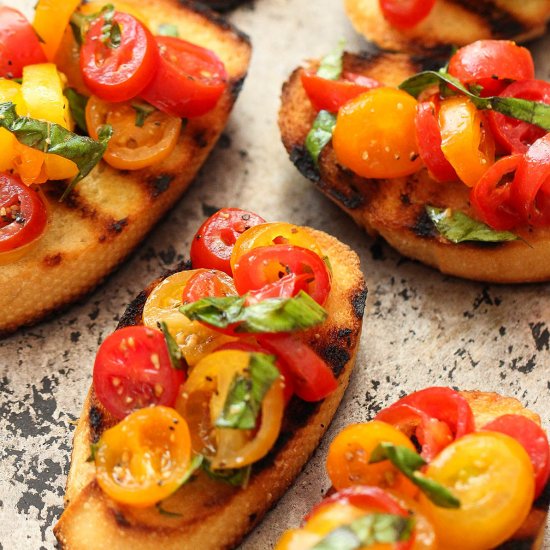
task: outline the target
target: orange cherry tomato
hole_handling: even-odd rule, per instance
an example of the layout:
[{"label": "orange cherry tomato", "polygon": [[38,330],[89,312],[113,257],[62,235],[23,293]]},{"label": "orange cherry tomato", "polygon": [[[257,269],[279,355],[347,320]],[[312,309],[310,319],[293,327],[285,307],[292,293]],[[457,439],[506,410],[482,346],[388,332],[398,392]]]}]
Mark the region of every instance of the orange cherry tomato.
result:
[{"label": "orange cherry tomato", "polygon": [[441,148],[445,157],[455,170],[461,180],[470,187],[474,186],[495,161],[495,143],[484,116],[467,97],[457,96],[443,100],[440,105],[438,118],[441,134]]},{"label": "orange cherry tomato", "polygon": [[158,406],[138,410],[104,433],[99,441],[95,456],[97,481],[104,492],[115,501],[136,507],[148,507],[166,498],[178,489],[187,471],[191,456],[191,446],[189,430],[186,421],[174,410],[168,407]]},{"label": "orange cherry tomato", "polygon": [[92,96],[88,102],[86,109],[86,121],[89,133],[92,138],[98,139],[99,128],[108,123],[113,129],[113,134],[103,159],[113,167],[122,170],[137,170],[160,163],[170,155],[176,146],[181,132],[182,124],[181,119],[166,114],[156,110],[147,115],[142,125],[138,125],[137,112],[130,102],[122,103],[109,103]]},{"label": "orange cherry tomato", "polygon": [[409,175],[419,170],[422,165],[415,137],[415,121],[417,101],[410,95],[400,90],[386,87],[381,87],[365,93],[350,101],[339,110],[332,140],[335,153],[339,162],[361,176],[367,178],[394,178]]}]

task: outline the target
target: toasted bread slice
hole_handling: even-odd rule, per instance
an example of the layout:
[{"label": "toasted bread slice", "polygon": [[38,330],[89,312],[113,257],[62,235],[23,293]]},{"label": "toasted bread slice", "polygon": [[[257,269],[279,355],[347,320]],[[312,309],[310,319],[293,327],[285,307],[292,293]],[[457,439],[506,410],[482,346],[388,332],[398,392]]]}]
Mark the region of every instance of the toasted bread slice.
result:
[{"label": "toasted bread slice", "polygon": [[[425,211],[425,204],[456,209],[473,216],[469,200],[469,188],[461,183],[441,184],[434,181],[424,169],[410,177],[390,179],[364,179],[338,164],[331,143],[325,147],[319,159],[319,167],[315,166],[303,144],[316,115],[301,83],[300,74],[303,69],[296,69],[283,87],[279,124],[283,142],[292,160],[300,172],[315,183],[319,189],[351,216],[372,235],[379,234],[404,255],[439,269],[445,273],[469,279],[502,283],[517,283],[550,280],[550,228],[520,230],[516,232],[523,240],[497,244],[469,243],[454,244],[440,236]],[[346,70],[370,76],[388,85],[396,85],[423,68],[417,60],[406,54],[375,53],[360,55],[346,54],[343,59]]]},{"label": "toasted bread slice", "polygon": [[14,330],[19,326],[37,321],[55,309],[65,305],[91,290],[118,264],[125,258],[169,208],[173,206],[190,184],[223,130],[247,72],[251,51],[249,39],[212,13],[184,1],[174,0],[130,0],[141,12],[146,13],[153,29],[166,22],[177,25],[181,37],[213,50],[224,61],[229,77],[228,87],[215,109],[201,117],[189,120],[173,153],[163,162],[150,168],[132,172],[115,170],[103,162],[79,184],[64,204],[58,201],[63,187],[52,182],[45,187],[50,206],[50,221],[45,235],[34,250],[16,263],[1,267],[0,294],[6,306],[0,312],[0,334]]},{"label": "toasted bread slice", "polygon": [[543,34],[546,23],[550,17],[550,0],[525,0],[521,2],[514,0],[437,0],[432,11],[426,19],[412,29],[400,30],[392,26],[383,16],[378,0],[344,0],[345,9],[355,29],[366,38],[382,49],[410,53],[420,53],[465,45],[480,39],[510,39],[518,41],[524,41]]},{"label": "toasted bread slice", "polygon": [[[75,435],[71,466],[66,492],[65,511],[54,530],[62,548],[72,550],[89,548],[115,550],[126,548],[137,550],[162,548],[166,550],[188,548],[216,550],[233,547],[257,524],[265,513],[281,496],[302,468],[326,430],[341,400],[353,367],[361,328],[366,292],[357,254],[331,236],[311,230],[333,267],[333,285],[326,308],[330,316],[325,324],[306,333],[304,337],[329,364],[338,378],[339,385],[336,391],[321,403],[306,403],[296,398],[291,401],[285,415],[282,431],[272,451],[260,462],[254,465],[248,486],[243,490],[210,479],[202,473],[162,504],[168,510],[182,515],[174,518],[161,515],[157,509],[134,510],[115,504],[101,491],[95,480],[94,466],[86,462],[91,446],[115,421],[99,403],[92,389],[88,396]],[[121,326],[141,323],[142,309],[148,294],[158,284],[157,280],[133,302],[122,319]]]}]

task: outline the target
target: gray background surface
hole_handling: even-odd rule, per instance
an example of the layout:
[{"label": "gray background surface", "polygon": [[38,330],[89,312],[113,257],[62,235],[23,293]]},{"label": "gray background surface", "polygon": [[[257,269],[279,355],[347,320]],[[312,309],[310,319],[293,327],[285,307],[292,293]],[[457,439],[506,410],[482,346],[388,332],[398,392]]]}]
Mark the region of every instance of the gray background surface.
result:
[{"label": "gray background surface", "polygon": [[[323,470],[327,444],[336,432],[350,422],[364,420],[406,392],[437,383],[463,388],[492,390],[516,397],[542,415],[545,426],[549,429],[550,391],[550,284],[522,286],[491,286],[452,279],[399,256],[383,243],[366,236],[347,217],[298,174],[288,160],[280,141],[276,121],[281,83],[302,59],[323,55],[344,35],[351,51],[366,48],[365,42],[356,36],[345,17],[340,0],[259,0],[234,12],[229,18],[251,36],[255,50],[249,78],[224,136],[194,185],[127,263],[81,303],[45,322],[0,341],[0,549],[49,549],[55,546],[52,527],[62,510],[62,499],[74,426],[90,381],[91,368],[98,344],[114,329],[127,304],[151,279],[186,256],[192,236],[202,219],[215,207],[238,206],[254,210],[269,220],[286,220],[319,228],[337,236],[359,252],[370,290],[360,353],[352,382],[325,440],[292,488],[242,546],[246,550],[270,548],[284,529],[296,525],[330,485]],[[532,44],[544,79],[550,77],[549,39]],[[29,9],[35,0],[11,0],[11,4]],[[548,534],[545,547],[550,548]]]}]

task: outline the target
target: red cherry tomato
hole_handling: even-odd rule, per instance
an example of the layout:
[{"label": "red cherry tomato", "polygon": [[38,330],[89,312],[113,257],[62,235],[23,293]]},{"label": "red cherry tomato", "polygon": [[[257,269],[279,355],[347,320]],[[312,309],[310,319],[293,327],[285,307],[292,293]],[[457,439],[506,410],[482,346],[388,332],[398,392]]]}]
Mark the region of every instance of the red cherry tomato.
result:
[{"label": "red cherry tomato", "polygon": [[447,182],[460,180],[455,170],[443,154],[441,147],[442,142],[437,113],[437,103],[436,98],[432,98],[432,100],[423,102],[418,104],[415,120],[417,145],[420,156],[430,173],[438,182]]},{"label": "red cherry tomato", "polygon": [[374,418],[393,425],[408,435],[416,435],[422,447],[422,456],[429,461],[435,457],[439,452],[454,440],[474,431],[474,419],[472,411],[466,399],[457,392],[448,387],[431,387],[413,393],[401,399],[381,412]]},{"label": "red cherry tomato", "polygon": [[47,209],[37,190],[24,185],[19,178],[8,174],[0,174],[0,254],[7,253],[31,243],[42,235],[47,225]]},{"label": "red cherry tomato", "polygon": [[534,63],[530,52],[525,48],[518,46],[513,41],[499,40],[480,40],[461,48],[453,55],[449,63],[448,72],[457,78],[465,85],[477,84],[483,87],[482,96],[497,95],[505,88],[510,80],[525,80],[534,78]]},{"label": "red cherry tomato", "polygon": [[251,249],[240,258],[235,265],[234,270],[235,285],[239,294],[244,294],[250,291],[258,290],[281,279],[286,275],[293,273],[297,275],[308,274],[308,280],[307,292],[318,303],[323,305],[328,297],[331,285],[330,274],[323,259],[315,253],[307,249],[291,245],[274,245]]},{"label": "red cherry tomato", "polygon": [[24,16],[17,10],[7,6],[0,6],[0,77],[9,79],[22,77],[23,66],[35,64],[44,63],[48,61],[47,60],[37,35],[31,25]]},{"label": "red cherry tomato", "polygon": [[95,392],[99,400],[112,415],[120,419],[136,410],[153,405],[174,406],[177,397],[179,386],[184,382],[184,371],[172,367],[164,336],[160,331],[143,326],[131,326],[116,331],[103,342],[98,351],[94,365],[93,380]]},{"label": "red cherry tomato", "polygon": [[404,29],[408,29],[417,25],[429,15],[435,4],[435,0],[379,0],[380,7],[385,19],[392,25],[398,28]]},{"label": "red cherry tomato", "polygon": [[376,80],[364,76],[351,73],[345,73],[342,80],[331,80],[319,77],[315,73],[308,71],[301,72],[301,82],[311,102],[317,111],[326,110],[335,114],[345,103],[363,93],[375,88],[382,86],[382,84]]},{"label": "red cherry tomato", "polygon": [[183,289],[182,304],[191,303],[199,300],[205,297],[220,297],[236,295],[233,279],[225,273],[217,270],[210,270],[208,271],[200,271],[191,277]]},{"label": "red cherry tomato", "polygon": [[[501,150],[507,153],[525,153],[530,145],[535,141],[545,135],[546,131],[538,126],[506,116],[500,113],[493,111],[488,111],[488,116],[491,129],[497,143]],[[522,81],[514,82],[505,88],[499,97],[509,97],[518,98],[550,104],[550,83],[539,80],[524,80]]]},{"label": "red cherry tomato", "polygon": [[308,279],[311,277],[306,273],[298,275],[294,273],[290,273],[282,278],[259,289],[248,292],[247,299],[247,305],[255,304],[267,299],[278,298],[290,298],[297,295],[302,290],[307,292],[308,288]]},{"label": "red cherry tomato", "polygon": [[223,63],[214,52],[175,37],[160,36],[156,38],[160,55],[160,62],[158,70],[154,78],[140,96],[158,109],[171,115],[186,118],[201,116],[215,107],[227,85],[227,73]]},{"label": "red cherry tomato", "polygon": [[547,435],[541,427],[528,418],[520,415],[508,414],[497,418],[486,425],[481,429],[502,433],[510,436],[517,440],[525,449],[531,460],[534,469],[535,479],[535,499],[541,494],[545,487],[550,476],[550,449]]},{"label": "red cherry tomato", "polygon": [[337,388],[338,383],[330,367],[306,344],[294,336],[285,334],[265,334],[257,337],[260,344],[283,361],[288,368],[288,372],[293,384],[296,395],[305,401],[314,402],[325,398]]},{"label": "red cherry tomato", "polygon": [[[120,44],[115,46],[109,42],[110,38],[104,37],[105,15],[100,16],[92,22],[82,45],[80,56],[80,64],[85,84],[98,98],[111,102],[123,102],[134,98],[144,90],[154,77],[159,65],[159,52],[154,37],[147,28],[134,17],[125,13],[115,12],[112,18],[112,24],[120,27]],[[165,81],[165,86],[170,89],[171,81]]]},{"label": "red cherry tomato", "polygon": [[511,155],[500,159],[486,171],[479,181],[471,190],[470,201],[481,220],[492,228],[498,230],[507,230],[512,229],[520,223],[521,219],[510,201],[512,176],[516,171],[522,159],[522,155]]},{"label": "red cherry tomato", "polygon": [[227,208],[218,211],[203,223],[194,237],[191,246],[190,255],[193,268],[217,269],[231,275],[230,257],[237,238],[249,228],[266,222],[261,217],[251,212],[233,208]]}]

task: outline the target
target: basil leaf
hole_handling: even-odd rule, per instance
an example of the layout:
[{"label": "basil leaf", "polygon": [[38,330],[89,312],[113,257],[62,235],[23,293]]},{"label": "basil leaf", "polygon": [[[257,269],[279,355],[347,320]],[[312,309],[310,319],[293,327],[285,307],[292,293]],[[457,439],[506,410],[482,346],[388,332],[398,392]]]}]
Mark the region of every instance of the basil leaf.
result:
[{"label": "basil leaf", "polygon": [[343,71],[343,56],[345,44],[345,40],[341,39],[334,51],[325,56],[321,61],[318,69],[316,75],[322,78],[330,80],[339,80]]},{"label": "basil leaf", "polygon": [[121,42],[121,29],[119,24],[114,20],[115,10],[112,4],[106,5],[99,14],[103,16],[103,24],[101,28],[101,32],[100,41],[104,43],[108,48],[115,49],[119,47]]},{"label": "basil leaf", "polygon": [[305,142],[306,148],[315,164],[318,165],[318,159],[321,152],[327,144],[331,141],[334,128],[336,124],[336,116],[328,111],[322,109],[317,115],[312,127],[307,136]]},{"label": "basil leaf", "polygon": [[99,443],[91,443],[90,446],[90,454],[86,461],[87,462],[94,462],[96,457],[97,452],[99,448]]},{"label": "basil leaf", "polygon": [[258,353],[251,353],[246,375],[236,374],[232,382],[225,401],[222,413],[215,423],[215,427],[247,430],[251,430],[256,427],[258,415],[261,409],[263,399],[273,384],[281,376],[275,364],[275,356]]},{"label": "basil leaf", "polygon": [[187,470],[182,478],[179,483],[180,487],[187,483],[194,474],[202,465],[204,460],[203,456],[199,454],[195,454],[192,458]]},{"label": "basil leaf", "polygon": [[114,13],[114,6],[111,4],[107,4],[97,13],[86,15],[78,11],[73,12],[70,19],[70,25],[75,39],[78,45],[81,46],[88,31],[90,25],[94,20],[103,15],[110,16],[111,20]]},{"label": "basil leaf", "polygon": [[151,105],[147,103],[143,102],[134,102],[130,105],[136,112],[136,117],[135,126],[139,127],[143,127],[147,117],[154,113],[156,109]]},{"label": "basil leaf", "polygon": [[99,132],[99,142],[84,136],[79,136],[57,124],[17,115],[14,103],[0,103],[0,127],[4,128],[13,134],[20,143],[46,153],[57,155],[75,162],[80,171],[69,185],[63,194],[61,201],[65,198],[79,181],[89,174],[102,158],[112,135],[112,128],[107,125],[102,127]]},{"label": "basil leaf", "polygon": [[202,464],[202,468],[209,477],[217,481],[227,483],[233,486],[244,488],[248,485],[251,473],[251,465],[237,469],[222,469],[215,470],[211,468],[210,463],[205,459]]},{"label": "basil leaf", "polygon": [[520,238],[513,233],[508,231],[497,231],[492,229],[484,223],[475,220],[460,211],[453,211],[449,209],[438,208],[427,205],[426,212],[440,234],[447,239],[455,244],[466,241],[487,242],[501,242],[518,240]]},{"label": "basil leaf", "polygon": [[167,517],[176,518],[182,517],[183,514],[176,512],[172,512],[163,508],[162,503],[163,502],[159,502],[157,503],[156,503],[155,507],[159,514]]},{"label": "basil leaf", "polygon": [[192,320],[198,320],[219,328],[227,328],[231,325],[237,324],[235,331],[241,333],[269,333],[290,332],[310,328],[324,322],[328,313],[306,293],[302,290],[297,296],[288,299],[280,298],[267,299],[255,304],[245,306],[246,296],[207,297],[193,303],[187,304],[179,308],[180,312]]},{"label": "basil leaf", "polygon": [[87,133],[87,127],[85,113],[86,108],[89,98],[81,94],[73,88],[68,88],[64,90],[64,94],[67,98],[69,102],[69,107],[74,120],[79,128],[83,131]]},{"label": "basil leaf", "polygon": [[312,550],[355,550],[365,546],[370,546],[380,542],[390,544],[410,540],[414,526],[412,518],[392,514],[376,513],[371,513],[358,518],[348,525],[337,528],[312,547]]},{"label": "basil leaf", "polygon": [[436,505],[445,508],[460,508],[460,500],[454,496],[451,491],[434,480],[427,478],[418,470],[426,464],[425,460],[417,453],[403,446],[397,446],[390,443],[383,442],[374,449],[368,463],[376,463],[384,460],[388,460],[409,479],[422,490],[427,497]]},{"label": "basil leaf", "polygon": [[169,331],[167,325],[164,321],[158,323],[159,330],[160,329],[164,336],[169,354],[170,360],[173,368],[177,370],[187,370],[187,365],[184,357],[178,345],[173,337]]},{"label": "basil leaf", "polygon": [[550,132],[550,105],[544,103],[521,99],[494,96],[483,98],[464,87],[460,81],[445,71],[425,71],[412,76],[400,84],[399,88],[417,98],[423,90],[437,84],[442,84],[455,87],[462,93],[467,96],[478,109],[484,110],[491,109],[507,116],[533,124]]},{"label": "basil leaf", "polygon": [[166,23],[158,25],[157,34],[161,36],[169,36],[179,38],[179,31],[177,26],[173,24]]}]

